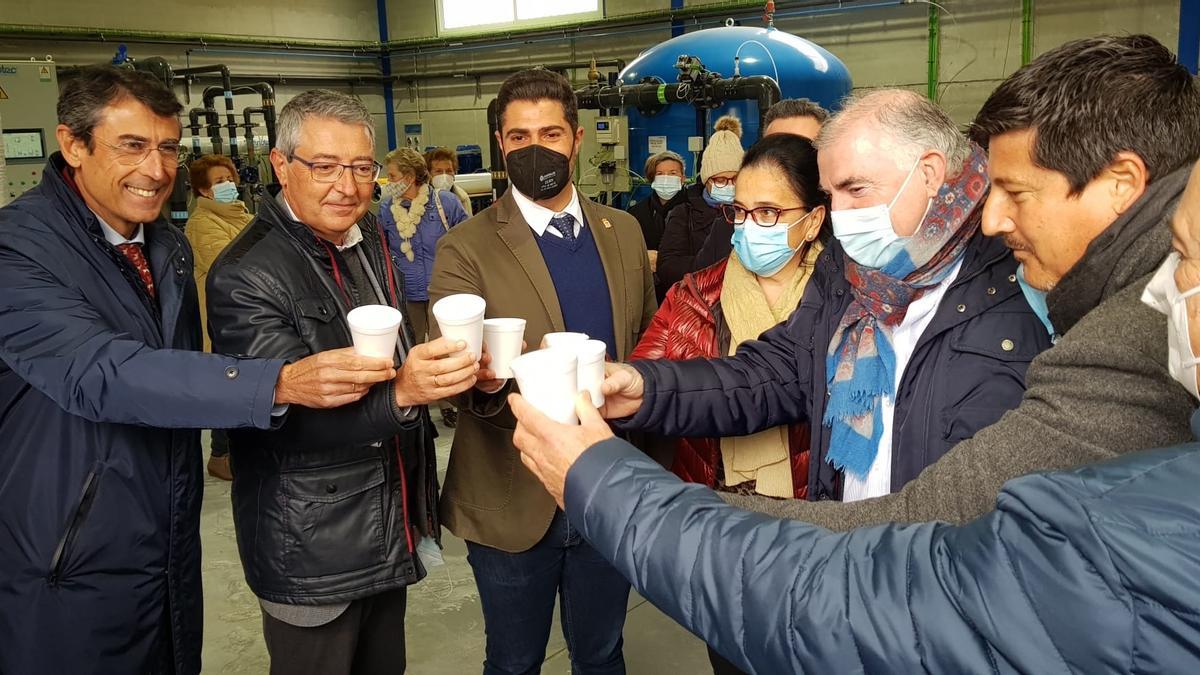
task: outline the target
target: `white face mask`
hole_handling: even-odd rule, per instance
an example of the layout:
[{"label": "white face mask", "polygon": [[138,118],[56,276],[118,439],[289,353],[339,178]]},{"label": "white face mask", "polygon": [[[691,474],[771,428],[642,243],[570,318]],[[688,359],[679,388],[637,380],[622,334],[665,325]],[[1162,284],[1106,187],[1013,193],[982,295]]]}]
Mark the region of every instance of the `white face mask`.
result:
[{"label": "white face mask", "polygon": [[432,177],[431,184],[435,189],[442,190],[451,190],[454,184],[454,175],[450,174],[440,174]]},{"label": "white face mask", "polygon": [[1174,276],[1180,260],[1180,254],[1172,251],[1144,290],[1141,298],[1142,302],[1167,316],[1168,358],[1168,369],[1171,376],[1188,390],[1194,398],[1200,399],[1200,389],[1197,385],[1197,359],[1192,349],[1188,325],[1187,298],[1200,293],[1200,286],[1182,293],[1178,290]]},{"label": "white face mask", "polygon": [[835,210],[831,211],[832,228],[835,236],[849,256],[860,265],[870,268],[879,269],[887,265],[907,244],[909,237],[901,237],[896,233],[890,215],[890,210],[904,191],[919,165],[919,157],[894,197],[888,203],[864,208]]}]

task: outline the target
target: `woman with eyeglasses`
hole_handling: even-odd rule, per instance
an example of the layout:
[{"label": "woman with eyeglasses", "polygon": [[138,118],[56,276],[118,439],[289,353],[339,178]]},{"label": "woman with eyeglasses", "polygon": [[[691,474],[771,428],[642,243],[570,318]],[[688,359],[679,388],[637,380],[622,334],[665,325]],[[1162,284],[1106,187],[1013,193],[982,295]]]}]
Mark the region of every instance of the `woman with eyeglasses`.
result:
[{"label": "woman with eyeglasses", "polygon": [[[428,287],[432,274],[437,243],[448,230],[466,219],[467,215],[453,193],[431,188],[429,170],[422,154],[411,148],[399,148],[387,153],[384,164],[389,180],[383,187],[383,198],[380,205],[379,218],[384,230],[390,252],[403,273],[406,310],[419,342],[425,342],[428,334]],[[456,427],[457,413],[448,403],[441,410],[444,425],[450,428]]]},{"label": "woman with eyeglasses", "polygon": [[[723,206],[723,215],[734,224],[733,251],[728,258],[698,272],[689,273],[671,288],[630,360],[712,358],[733,354],[739,345],[786,320],[799,303],[822,247],[820,238],[827,215],[827,196],[820,190],[815,148],[807,139],[786,133],[766,136],[747,151],[739,171],[733,202]],[[800,499],[807,497],[809,430],[807,423],[769,429],[747,437],[718,439],[677,438],[671,470],[683,479],[719,490]],[[716,674],[740,672],[710,648],[709,654]]]},{"label": "woman with eyeglasses", "polygon": [[742,124],[733,116],[723,116],[715,123],[715,129],[702,155],[699,181],[685,190],[686,201],[672,208],[668,215],[658,250],[656,273],[658,286],[663,292],[682,279],[685,274],[696,270],[694,263],[696,255],[703,245],[714,221],[722,217],[721,207],[732,202],[738,175],[744,152],[741,144]]}]

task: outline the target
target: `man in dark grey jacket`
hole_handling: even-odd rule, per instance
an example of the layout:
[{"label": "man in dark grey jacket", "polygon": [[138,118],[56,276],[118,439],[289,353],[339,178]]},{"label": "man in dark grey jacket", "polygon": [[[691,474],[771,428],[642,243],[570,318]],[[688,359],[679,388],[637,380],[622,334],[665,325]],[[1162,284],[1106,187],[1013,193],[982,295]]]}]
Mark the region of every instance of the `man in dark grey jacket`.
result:
[{"label": "man in dark grey jacket", "polygon": [[[1167,219],[1186,182],[1188,166],[1200,155],[1200,98],[1190,76],[1167,49],[1148,35],[1082,39],[1046,53],[1002,83],[983,106],[972,131],[975,140],[990,149],[989,174],[994,184],[984,214],[984,232],[1006,238],[1031,286],[1045,290],[1050,320],[1061,339],[1032,363],[1026,376],[1027,392],[1019,407],[954,448],[895,494],[854,503],[778,501],[729,496],[731,503],[840,530],[886,522],[967,521],[989,510],[1004,481],[1029,472],[1070,468],[1134,451],[1188,441],[1192,406],[1186,391],[1169,377],[1165,344],[1166,318],[1140,302],[1141,291],[1169,250],[1171,239]],[[605,418],[627,418],[617,425],[675,435],[718,436],[739,435],[794,421],[798,394],[790,384],[797,376],[778,365],[805,362],[792,354],[807,347],[788,338],[799,329],[790,322],[745,345],[732,358],[711,361],[645,362],[615,368],[606,384]]]}]

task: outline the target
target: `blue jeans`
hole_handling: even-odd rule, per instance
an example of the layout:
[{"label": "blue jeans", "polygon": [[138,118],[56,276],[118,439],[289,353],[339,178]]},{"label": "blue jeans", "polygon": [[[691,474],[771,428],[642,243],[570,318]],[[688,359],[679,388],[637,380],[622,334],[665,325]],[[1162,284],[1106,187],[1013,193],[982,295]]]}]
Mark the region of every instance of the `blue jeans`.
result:
[{"label": "blue jeans", "polygon": [[625,673],[622,632],[626,614],[630,584],[572,528],[564,514],[558,511],[543,539],[531,549],[515,554],[467,541],[468,560],[473,570],[483,609],[487,640],[483,675],[523,675],[540,673],[552,624],[555,596],[560,598],[562,630],[569,650],[573,675],[605,675]]}]

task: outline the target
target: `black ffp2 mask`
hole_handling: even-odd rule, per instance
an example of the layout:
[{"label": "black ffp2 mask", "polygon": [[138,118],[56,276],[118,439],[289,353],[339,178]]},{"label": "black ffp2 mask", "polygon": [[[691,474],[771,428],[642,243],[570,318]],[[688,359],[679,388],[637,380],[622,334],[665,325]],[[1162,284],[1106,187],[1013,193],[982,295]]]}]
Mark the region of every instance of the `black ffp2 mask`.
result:
[{"label": "black ffp2 mask", "polygon": [[509,152],[506,156],[506,167],[509,179],[514,187],[524,195],[535,201],[553,198],[562,192],[570,182],[570,159],[561,153],[541,145],[534,144]]}]

